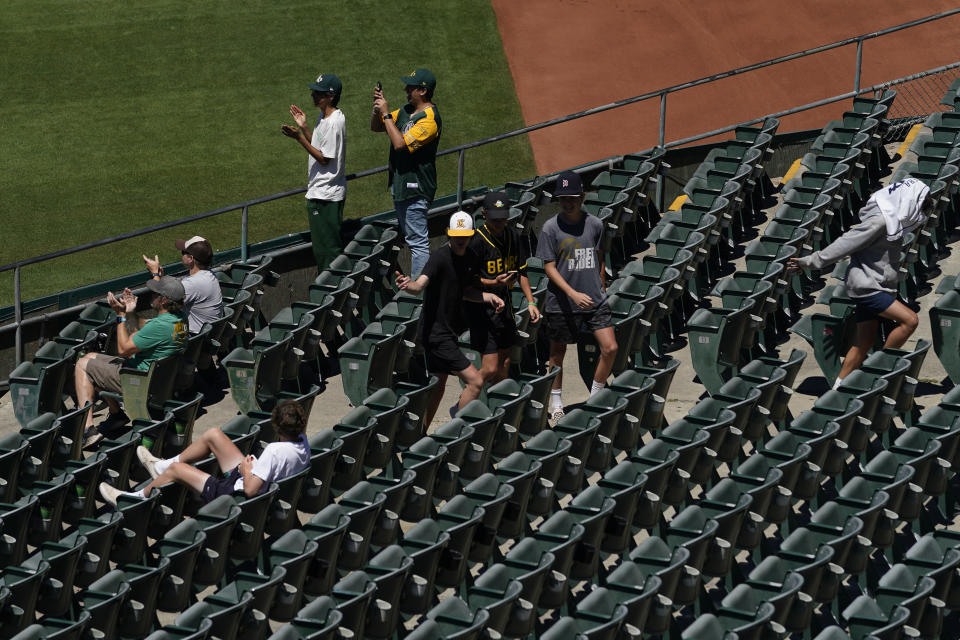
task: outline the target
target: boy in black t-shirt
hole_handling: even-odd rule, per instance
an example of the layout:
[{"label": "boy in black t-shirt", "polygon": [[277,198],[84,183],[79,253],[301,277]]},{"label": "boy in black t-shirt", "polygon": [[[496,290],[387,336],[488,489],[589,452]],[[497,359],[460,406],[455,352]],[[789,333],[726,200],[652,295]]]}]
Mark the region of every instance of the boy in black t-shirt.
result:
[{"label": "boy in black t-shirt", "polygon": [[481,262],[480,280],[484,290],[494,294],[503,299],[507,307],[503,313],[495,313],[490,308],[478,309],[470,315],[471,346],[482,355],[480,373],[485,383],[495,383],[507,378],[510,364],[510,349],[518,339],[514,316],[515,311],[511,307],[510,290],[518,279],[529,308],[531,322],[539,322],[540,315],[526,274],[527,248],[516,229],[507,227],[509,208],[506,194],[502,192],[491,192],[485,196],[482,210],[486,221],[471,239],[469,247],[480,256]]},{"label": "boy in black t-shirt", "polygon": [[463,327],[462,314],[463,301],[490,304],[498,314],[504,309],[504,300],[493,294],[481,290],[479,256],[467,247],[474,232],[472,216],[460,210],[451,216],[447,233],[450,242],[431,254],[419,277],[415,280],[398,273],[395,283],[399,288],[416,294],[425,291],[421,317],[420,338],[425,348],[428,372],[438,376],[439,382],[432,393],[425,416],[425,424],[430,425],[444,393],[446,380],[449,374],[454,374],[466,384],[461,394],[458,409],[478,397],[483,384],[483,378],[458,347],[457,341]]}]

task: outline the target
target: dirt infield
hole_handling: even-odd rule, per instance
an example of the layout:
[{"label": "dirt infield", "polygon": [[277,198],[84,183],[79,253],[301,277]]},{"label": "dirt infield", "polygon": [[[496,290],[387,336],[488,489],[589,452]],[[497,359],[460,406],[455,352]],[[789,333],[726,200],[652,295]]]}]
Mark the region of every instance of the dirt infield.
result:
[{"label": "dirt infield", "polygon": [[[743,0],[739,2],[680,0],[668,3],[633,0],[492,0],[525,122],[531,124],[713,74],[900,24],[955,7],[951,0],[934,0],[911,4],[863,0],[827,1]],[[853,90],[856,46],[850,46],[669,95],[665,140],[674,140]],[[540,174],[613,155],[643,150],[657,143],[660,100],[656,99],[534,133],[530,137]],[[868,86],[958,60],[952,45],[960,34],[960,15],[864,43],[861,86]],[[842,111],[846,102],[785,119],[781,131],[817,128]]]}]

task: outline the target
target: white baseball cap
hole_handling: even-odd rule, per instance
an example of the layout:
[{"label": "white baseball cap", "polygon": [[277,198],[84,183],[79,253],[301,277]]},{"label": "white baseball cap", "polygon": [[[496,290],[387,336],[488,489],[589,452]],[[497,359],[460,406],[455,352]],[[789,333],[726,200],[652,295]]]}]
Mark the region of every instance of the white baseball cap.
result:
[{"label": "white baseball cap", "polygon": [[451,215],[447,232],[447,236],[464,236],[468,237],[474,235],[474,225],[472,216],[464,211],[458,211]]}]

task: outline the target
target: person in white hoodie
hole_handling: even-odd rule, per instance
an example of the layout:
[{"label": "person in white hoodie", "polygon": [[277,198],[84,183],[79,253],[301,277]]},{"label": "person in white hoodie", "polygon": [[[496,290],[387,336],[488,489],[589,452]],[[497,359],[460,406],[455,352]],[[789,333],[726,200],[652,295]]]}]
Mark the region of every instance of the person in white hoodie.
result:
[{"label": "person in white hoodie", "polygon": [[860,222],[823,249],[807,256],[788,260],[788,273],[795,273],[802,269],[822,269],[845,258],[850,258],[845,280],[847,295],[856,302],[855,317],[857,324],[857,342],[848,350],[833,388],[838,388],[846,376],[861,366],[875,343],[879,325],[878,317],[894,320],[898,324],[887,336],[884,347],[900,348],[918,327],[918,315],[896,297],[904,236],[922,226],[934,203],[927,198],[930,189],[921,181],[914,178],[906,178],[873,193],[859,213]]}]

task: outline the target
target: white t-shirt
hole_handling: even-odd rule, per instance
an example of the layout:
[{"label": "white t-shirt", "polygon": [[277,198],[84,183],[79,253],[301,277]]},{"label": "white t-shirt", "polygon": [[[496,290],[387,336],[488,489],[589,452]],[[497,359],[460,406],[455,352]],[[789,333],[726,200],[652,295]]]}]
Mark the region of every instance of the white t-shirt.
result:
[{"label": "white t-shirt", "polygon": [[319,116],[314,129],[311,143],[329,161],[325,166],[308,154],[308,186],[306,198],[319,200],[340,201],[344,199],[346,190],[345,157],[346,135],[345,118],[341,110],[337,109],[328,117]]},{"label": "white t-shirt", "polygon": [[[300,439],[296,442],[281,441],[268,444],[253,464],[252,473],[263,480],[265,486],[272,482],[277,482],[302,471],[310,465],[310,449],[308,441],[305,435],[301,434]],[[234,491],[243,491],[243,478],[239,477],[234,486]]]},{"label": "white t-shirt", "polygon": [[210,270],[202,269],[195,274],[185,277],[181,280],[185,293],[184,304],[188,319],[190,333],[198,333],[204,324],[212,322],[222,317],[223,313],[222,295],[218,279]]}]

